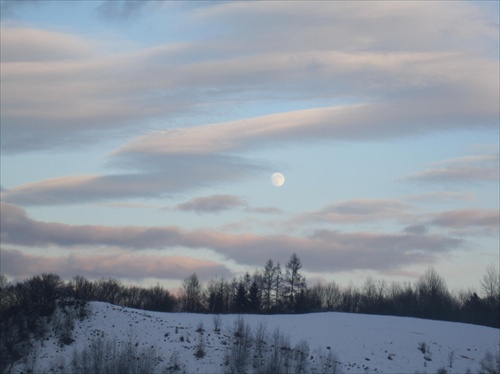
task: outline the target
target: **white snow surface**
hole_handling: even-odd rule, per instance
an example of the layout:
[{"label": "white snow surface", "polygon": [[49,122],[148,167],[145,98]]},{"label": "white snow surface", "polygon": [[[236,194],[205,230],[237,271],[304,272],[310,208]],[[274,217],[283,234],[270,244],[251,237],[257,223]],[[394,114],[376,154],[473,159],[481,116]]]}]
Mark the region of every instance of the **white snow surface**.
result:
[{"label": "white snow surface", "polygon": [[[480,362],[488,351],[494,354],[500,350],[500,329],[466,324],[411,318],[326,312],[297,315],[242,315],[243,320],[255,331],[260,323],[265,323],[269,335],[277,329],[290,338],[292,348],[300,339],[306,339],[310,348],[310,355],[316,361],[319,348],[326,352],[330,350],[336,353],[341,363],[341,372],[347,373],[435,373],[443,367],[450,373],[480,372]],[[61,347],[56,337],[50,337],[37,347],[36,371],[48,372],[50,366],[59,359],[69,363],[75,349],[80,350],[89,345],[98,336],[123,342],[133,339],[139,348],[155,347],[157,355],[163,358],[163,368],[174,352],[178,352],[179,362],[183,364],[187,373],[224,373],[224,359],[231,336],[230,331],[238,315],[221,315],[221,332],[214,333],[214,316],[209,314],[167,313],[145,311],[122,307],[100,302],[89,302],[90,315],[81,321],[76,322],[72,336],[75,340],[72,344]],[[198,326],[203,322],[206,356],[198,360],[194,355],[199,339]],[[424,355],[418,348],[421,343],[426,343],[430,352]],[[22,373],[22,365],[17,365],[14,372]],[[450,369],[450,352],[454,352],[452,366]],[[158,364],[158,372],[163,369]]]}]

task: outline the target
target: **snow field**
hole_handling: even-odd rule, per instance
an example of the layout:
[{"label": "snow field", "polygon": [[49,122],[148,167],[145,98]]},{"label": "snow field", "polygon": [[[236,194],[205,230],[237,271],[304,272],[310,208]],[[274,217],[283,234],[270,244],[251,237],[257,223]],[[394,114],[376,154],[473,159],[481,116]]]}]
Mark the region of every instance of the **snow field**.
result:
[{"label": "snow field", "polygon": [[[465,324],[400,317],[351,314],[332,312],[300,315],[241,315],[254,334],[260,324],[265,324],[268,337],[268,350],[270,346],[272,333],[278,329],[289,339],[293,348],[302,338],[308,342],[313,363],[318,362],[321,354],[330,351],[336,354],[341,363],[342,373],[435,373],[442,367],[450,373],[479,373],[480,363],[486,352],[497,353],[500,349],[500,330],[492,328]],[[69,345],[61,347],[56,337],[51,337],[36,346],[34,361],[37,372],[47,372],[57,362],[70,363],[74,350],[80,351],[99,338],[112,341],[116,340],[119,346],[131,341],[138,350],[154,350],[154,354],[161,360],[157,368],[160,373],[176,353],[179,362],[188,373],[225,373],[224,359],[233,339],[231,332],[238,315],[220,315],[220,332],[214,332],[214,316],[206,314],[172,313],[151,312],[131,309],[100,302],[89,302],[90,315],[83,320],[76,322],[72,337],[75,341]],[[206,356],[196,359],[195,354],[201,334],[196,331],[201,323],[204,329],[203,336]],[[13,372],[21,373],[24,367],[19,363]]]}]

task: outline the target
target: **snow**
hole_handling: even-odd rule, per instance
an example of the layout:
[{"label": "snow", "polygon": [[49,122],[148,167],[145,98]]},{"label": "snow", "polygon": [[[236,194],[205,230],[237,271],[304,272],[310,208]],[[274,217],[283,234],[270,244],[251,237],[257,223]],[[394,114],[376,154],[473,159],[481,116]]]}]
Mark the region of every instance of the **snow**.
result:
[{"label": "snow", "polygon": [[[500,329],[466,324],[399,317],[352,314],[330,312],[299,315],[242,315],[243,320],[255,331],[261,322],[266,325],[269,336],[277,329],[290,338],[292,347],[303,338],[309,343],[311,354],[316,361],[318,353],[315,349],[330,350],[338,355],[343,373],[436,373],[439,368],[445,368],[451,373],[479,372],[480,362],[488,351],[494,354],[500,350]],[[183,364],[188,373],[224,373],[223,361],[231,339],[230,331],[238,315],[221,315],[221,333],[214,333],[213,315],[181,313],[165,313],[137,310],[99,302],[89,302],[90,315],[81,321],[77,321],[72,336],[75,340],[72,344],[61,347],[54,335],[36,348],[36,369],[45,373],[56,361],[69,363],[75,349],[80,350],[89,345],[98,336],[123,342],[132,340],[139,349],[154,346],[157,355],[163,358],[163,368],[174,352],[178,352],[179,362]],[[193,357],[200,337],[196,330],[203,322],[206,356],[200,359]],[[423,343],[430,349],[424,354],[419,348]],[[13,372],[21,373],[24,367],[19,363]],[[448,366],[452,355],[452,367]]]}]

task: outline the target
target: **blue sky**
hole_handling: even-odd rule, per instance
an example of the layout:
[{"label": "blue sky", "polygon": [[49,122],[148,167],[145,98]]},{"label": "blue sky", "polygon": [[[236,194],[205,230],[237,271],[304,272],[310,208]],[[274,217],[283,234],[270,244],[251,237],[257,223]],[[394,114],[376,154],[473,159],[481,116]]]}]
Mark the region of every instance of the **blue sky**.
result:
[{"label": "blue sky", "polygon": [[[42,272],[58,272],[67,279],[79,273],[90,278],[113,277],[126,282],[175,286],[194,271],[203,279],[234,276],[262,267],[268,258],[285,263],[294,251],[301,258],[308,280],[361,284],[369,276],[393,281],[413,281],[431,265],[446,279],[451,288],[476,287],[487,266],[499,263],[499,2],[308,2],[2,1],[1,36],[1,251],[1,272],[16,280]],[[273,186],[269,177],[278,170],[287,177],[284,187]]]}]

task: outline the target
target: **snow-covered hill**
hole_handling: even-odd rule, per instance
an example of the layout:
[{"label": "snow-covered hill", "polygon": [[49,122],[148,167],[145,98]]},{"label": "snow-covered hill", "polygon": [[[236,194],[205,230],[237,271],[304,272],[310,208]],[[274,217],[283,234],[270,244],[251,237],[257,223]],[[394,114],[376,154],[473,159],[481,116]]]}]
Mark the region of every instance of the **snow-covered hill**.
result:
[{"label": "snow-covered hill", "polygon": [[[500,331],[493,328],[464,324],[408,318],[338,313],[318,313],[303,315],[247,315],[241,316],[253,335],[259,330],[266,333],[267,338],[263,348],[266,354],[271,354],[274,339],[281,335],[280,344],[284,342],[293,349],[301,341],[307,341],[309,348],[307,357],[308,372],[321,372],[320,366],[328,355],[340,363],[334,368],[330,367],[330,372],[336,369],[344,373],[434,373],[443,368],[449,373],[478,373],[486,352],[496,355],[500,348]],[[89,316],[76,323],[71,336],[74,341],[70,344],[61,344],[55,334],[49,332],[43,343],[38,342],[25,360],[14,368],[14,372],[20,373],[31,367],[37,372],[68,371],[75,352],[87,351],[97,343],[110,346],[113,341],[115,351],[120,347],[131,347],[143,355],[150,355],[153,364],[144,371],[167,372],[208,373],[223,373],[229,371],[228,358],[234,338],[235,315],[220,315],[220,332],[214,332],[214,315],[150,312],[121,307],[99,302],[91,302],[89,306]],[[256,345],[254,341],[247,372],[264,371],[263,365],[260,369],[252,368]],[[194,356],[200,345],[205,354],[201,359]],[[196,332],[202,325],[205,332]],[[294,365],[290,372],[298,369]]]}]

